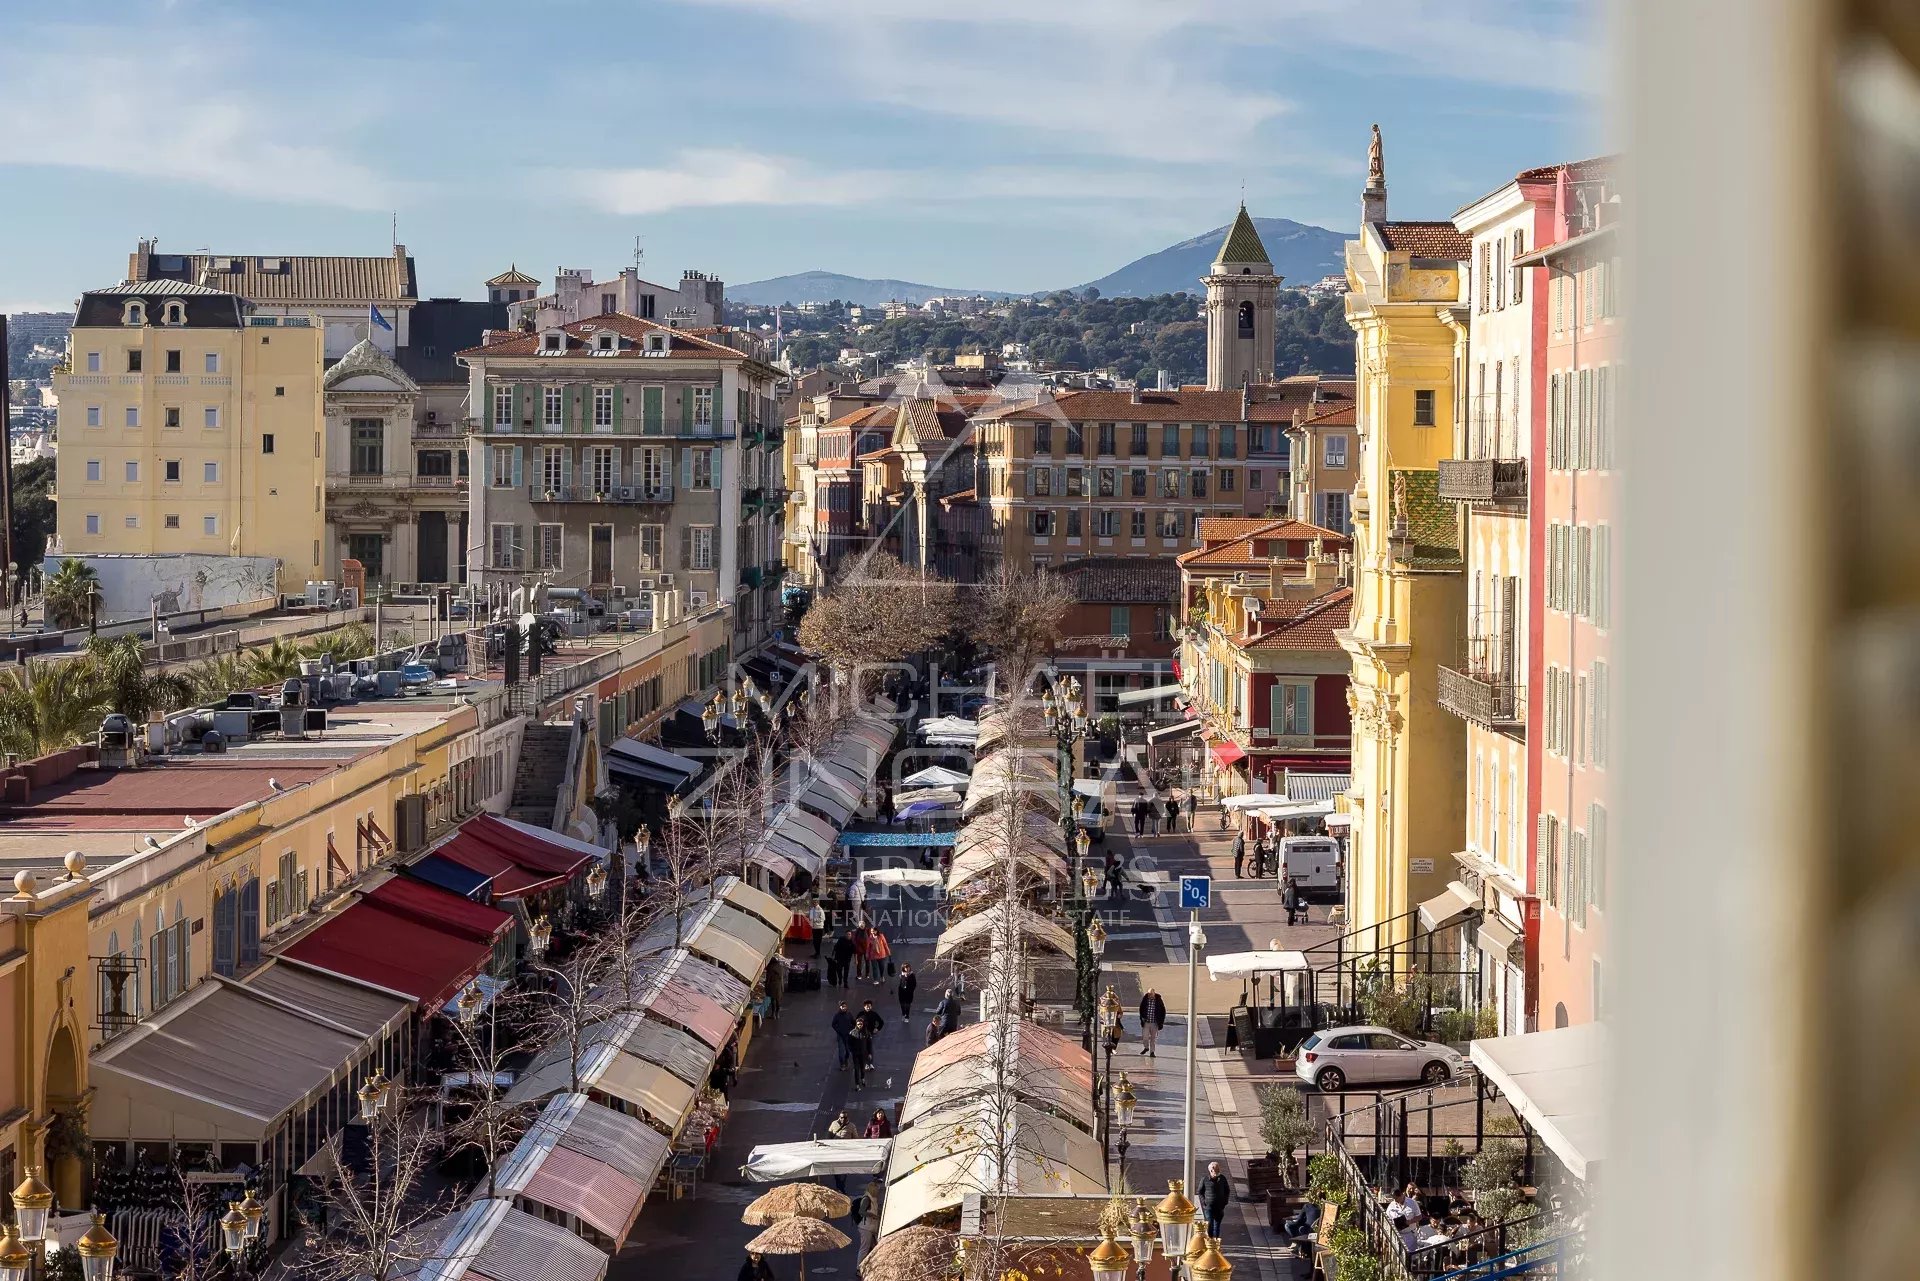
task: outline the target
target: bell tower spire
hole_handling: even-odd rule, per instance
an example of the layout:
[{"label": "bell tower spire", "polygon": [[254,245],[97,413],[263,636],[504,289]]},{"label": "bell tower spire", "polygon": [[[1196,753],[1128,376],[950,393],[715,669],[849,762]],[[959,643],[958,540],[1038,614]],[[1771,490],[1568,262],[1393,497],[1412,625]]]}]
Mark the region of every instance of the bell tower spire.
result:
[{"label": "bell tower spire", "polygon": [[1281,278],[1274,274],[1271,261],[1252,219],[1243,202],[1205,279],[1208,346],[1208,390],[1231,390],[1273,380],[1275,349],[1275,303]]}]

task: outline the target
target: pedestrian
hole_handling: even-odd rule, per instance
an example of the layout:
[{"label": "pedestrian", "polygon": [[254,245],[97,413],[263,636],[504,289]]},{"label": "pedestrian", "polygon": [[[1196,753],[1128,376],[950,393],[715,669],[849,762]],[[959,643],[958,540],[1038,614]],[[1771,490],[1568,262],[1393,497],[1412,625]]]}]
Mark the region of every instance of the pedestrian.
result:
[{"label": "pedestrian", "polygon": [[883,931],[876,926],[869,933],[868,957],[871,980],[877,984],[884,982],[893,966],[890,944]]},{"label": "pedestrian", "polygon": [[[1188,831],[1196,830],[1195,819],[1197,808],[1197,798],[1194,791],[1190,788],[1185,792],[1184,805],[1187,822]],[[1224,813],[1222,826],[1224,827]]]},{"label": "pedestrian", "polygon": [[737,1275],[737,1281],[774,1281],[774,1274],[763,1256],[757,1253],[749,1253]]},{"label": "pedestrian", "polygon": [[859,1254],[863,1257],[872,1251],[877,1238],[881,1222],[881,1201],[883,1193],[878,1178],[869,1181],[861,1197],[861,1214],[858,1220]]},{"label": "pedestrian", "polygon": [[817,963],[821,955],[823,937],[826,926],[826,914],[819,900],[815,899],[809,909],[807,916],[812,935],[811,946],[813,958]]},{"label": "pedestrian", "polygon": [[871,944],[871,930],[865,921],[863,912],[861,922],[856,926],[853,936],[854,962],[854,979],[863,980],[869,977],[869,951]]},{"label": "pedestrian", "polygon": [[1105,857],[1105,880],[1110,896],[1119,897],[1124,893],[1123,873],[1118,853],[1109,850]]},{"label": "pedestrian", "polygon": [[1298,898],[1296,887],[1292,875],[1288,873],[1283,873],[1281,881],[1281,894],[1284,902],[1287,923],[1290,927],[1296,923],[1296,906]]},{"label": "pedestrian", "polygon": [[917,978],[910,965],[902,965],[897,990],[903,1023],[911,1015],[912,1005],[917,986]]},{"label": "pedestrian", "polygon": [[[849,1115],[846,1111],[842,1110],[828,1128],[828,1137],[834,1139],[850,1139],[856,1137]],[[846,1190],[845,1175],[835,1172],[832,1177],[836,1189],[844,1194]]]},{"label": "pedestrian", "polygon": [[930,1047],[938,1042],[943,1036],[941,1019],[937,1015],[928,1022],[925,1037],[925,1045]]},{"label": "pedestrian", "polygon": [[1160,833],[1161,809],[1157,803],[1148,799],[1146,802],[1148,835],[1156,836]]},{"label": "pedestrian", "polygon": [[1254,851],[1254,874],[1256,879],[1263,878],[1267,873],[1267,865],[1271,846],[1264,834],[1256,840]]},{"label": "pedestrian", "polygon": [[885,1116],[883,1109],[876,1109],[873,1114],[865,1129],[863,1137],[870,1139],[892,1137],[892,1129]]},{"label": "pedestrian", "polygon": [[1134,835],[1138,836],[1143,834],[1145,826],[1145,808],[1146,802],[1141,798],[1136,798],[1131,808],[1131,812]]},{"label": "pedestrian", "polygon": [[1232,1186],[1217,1160],[1208,1164],[1208,1175],[1203,1181],[1200,1189],[1210,1237],[1219,1238],[1225,1214],[1232,1197]]},{"label": "pedestrian", "polygon": [[1175,798],[1169,796],[1165,802],[1166,816],[1166,828],[1168,834],[1176,834],[1179,830],[1180,804]]},{"label": "pedestrian", "polygon": [[1153,986],[1148,986],[1141,999],[1138,1010],[1142,1034],[1142,1054],[1154,1058],[1157,1038],[1166,1021],[1166,1009],[1164,1001]]},{"label": "pedestrian", "polygon": [[1244,833],[1236,833],[1233,843],[1234,875],[1236,879],[1243,879],[1246,854],[1246,845]]},{"label": "pedestrian", "polygon": [[1229,823],[1227,809],[1222,805],[1219,812],[1219,818],[1220,830],[1224,831],[1228,829]]},{"label": "pedestrian", "polygon": [[849,1010],[847,1001],[843,1000],[838,1003],[838,1008],[831,1020],[831,1027],[836,1037],[838,1054],[838,1066],[841,1071],[846,1069],[855,1049],[851,1038],[855,1029],[856,1020]]},{"label": "pedestrian", "polygon": [[730,1041],[716,1060],[709,1073],[709,1086],[725,1099],[730,1098],[730,1089],[736,1078],[737,1053],[735,1043]]},{"label": "pedestrian", "polygon": [[866,1076],[872,1065],[875,1039],[884,1026],[884,1020],[874,1008],[873,1001],[865,1001],[859,1014],[855,1016],[852,1037],[853,1046],[852,1053],[854,1085],[856,1089],[864,1088]]},{"label": "pedestrian", "polygon": [[946,990],[940,1008],[943,1035],[949,1035],[957,1030],[961,1014],[961,998],[956,988],[950,985]]},{"label": "pedestrian", "polygon": [[836,984],[843,988],[849,986],[849,973],[855,954],[855,945],[847,930],[842,930],[835,940],[832,957],[835,972],[829,986]]}]

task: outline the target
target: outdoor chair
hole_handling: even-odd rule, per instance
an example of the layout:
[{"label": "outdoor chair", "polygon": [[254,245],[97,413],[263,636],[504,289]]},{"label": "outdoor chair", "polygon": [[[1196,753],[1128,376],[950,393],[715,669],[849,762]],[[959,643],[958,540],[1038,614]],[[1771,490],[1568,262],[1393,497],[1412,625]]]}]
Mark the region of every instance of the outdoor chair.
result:
[{"label": "outdoor chair", "polygon": [[1313,1273],[1325,1277],[1325,1262],[1331,1253],[1331,1242],[1340,1208],[1333,1202],[1323,1202],[1317,1231],[1310,1245]]}]

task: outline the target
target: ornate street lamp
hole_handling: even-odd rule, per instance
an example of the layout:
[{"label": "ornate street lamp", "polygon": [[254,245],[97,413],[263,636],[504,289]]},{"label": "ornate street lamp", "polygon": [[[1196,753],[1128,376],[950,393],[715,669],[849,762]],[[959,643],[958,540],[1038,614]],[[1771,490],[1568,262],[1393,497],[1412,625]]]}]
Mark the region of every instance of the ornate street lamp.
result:
[{"label": "ornate street lamp", "polygon": [[1204,1224],[1197,1224],[1182,1258],[1182,1262],[1187,1274],[1187,1281],[1192,1281],[1193,1268],[1212,1247]]},{"label": "ornate street lamp", "polygon": [[1087,933],[1089,945],[1097,962],[1103,955],[1108,939],[1108,933],[1100,919],[1096,916],[1089,925]]},{"label": "ornate street lamp", "polygon": [[264,1216],[266,1207],[258,1198],[254,1189],[249,1187],[243,1200],[238,1207],[247,1219],[247,1239],[251,1241],[259,1239],[262,1233]]},{"label": "ornate street lamp", "polygon": [[1090,901],[1099,887],[1100,875],[1098,871],[1089,865],[1081,870],[1080,881],[1084,899]]},{"label": "ornate street lamp", "polygon": [[552,928],[547,916],[543,915],[534,920],[529,927],[529,949],[532,956],[537,960],[543,957],[547,951],[551,941]]},{"label": "ornate street lamp", "polygon": [[1116,1098],[1119,1116],[1123,1127],[1130,1127],[1137,1108],[1137,1098],[1126,1072],[1122,1071],[1119,1075]]},{"label": "ornate street lamp", "polygon": [[1177,1262],[1183,1258],[1193,1232],[1196,1208],[1184,1191],[1184,1179],[1169,1180],[1169,1194],[1155,1207],[1155,1217],[1159,1225],[1163,1254],[1171,1261]]},{"label": "ornate street lamp", "polygon": [[226,1251],[237,1258],[245,1250],[247,1243],[247,1219],[238,1202],[231,1202],[229,1211],[218,1221]]},{"label": "ornate street lamp", "polygon": [[1136,1198],[1134,1211],[1131,1219],[1130,1232],[1134,1256],[1139,1266],[1139,1277],[1144,1281],[1158,1237],[1157,1225],[1143,1198]]},{"label": "ornate street lamp", "polygon": [[1118,1243],[1115,1239],[1111,1225],[1102,1223],[1103,1240],[1087,1255],[1093,1281],[1125,1281],[1132,1261],[1132,1256],[1127,1247]]},{"label": "ornate street lamp", "polygon": [[12,1199],[16,1212],[19,1239],[30,1247],[45,1241],[47,1221],[54,1202],[53,1191],[39,1178],[40,1166],[28,1165],[25,1170],[26,1178],[13,1190]]},{"label": "ornate street lamp", "polygon": [[470,1027],[478,1016],[485,1003],[485,998],[477,982],[471,984],[463,991],[458,999],[456,1007],[458,1019],[462,1025]]},{"label": "ornate street lamp", "polygon": [[1190,1281],[1231,1281],[1233,1266],[1218,1249],[1218,1243],[1209,1240],[1205,1252],[1197,1259],[1188,1259],[1188,1270]]},{"label": "ornate street lamp", "polygon": [[27,1281],[34,1255],[22,1243],[12,1223],[0,1221],[0,1281]]},{"label": "ornate street lamp", "polygon": [[[1077,854],[1083,861],[1090,856],[1091,840],[1087,832],[1083,828],[1078,830],[1075,839],[1075,848]],[[1083,872],[1083,878],[1096,876],[1090,867]],[[1094,891],[1089,889],[1089,896]],[[1097,876],[1094,881],[1097,887]]]},{"label": "ornate street lamp", "polygon": [[80,1256],[85,1281],[112,1281],[119,1247],[117,1239],[106,1229],[104,1215],[95,1210],[89,1230],[74,1244]]},{"label": "ornate street lamp", "polygon": [[359,1120],[371,1124],[376,1118],[380,1109],[380,1089],[370,1078],[356,1093],[359,1101]]},{"label": "ornate street lamp", "polygon": [[603,902],[608,883],[608,875],[604,864],[596,863],[588,872],[585,878],[585,886],[592,901],[596,904]]}]

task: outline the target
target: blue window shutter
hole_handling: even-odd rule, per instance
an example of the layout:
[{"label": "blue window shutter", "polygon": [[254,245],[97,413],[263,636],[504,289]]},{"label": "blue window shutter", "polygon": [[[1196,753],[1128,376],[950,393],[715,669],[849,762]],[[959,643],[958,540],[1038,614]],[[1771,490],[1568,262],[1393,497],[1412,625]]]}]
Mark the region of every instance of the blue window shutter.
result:
[{"label": "blue window shutter", "polygon": [[239,957],[243,965],[255,964],[259,959],[259,936],[260,883],[257,877],[248,880],[241,890],[239,916]]},{"label": "blue window shutter", "polygon": [[511,479],[512,487],[519,488],[523,483],[523,460],[524,446],[515,445],[513,449],[513,455]]}]

